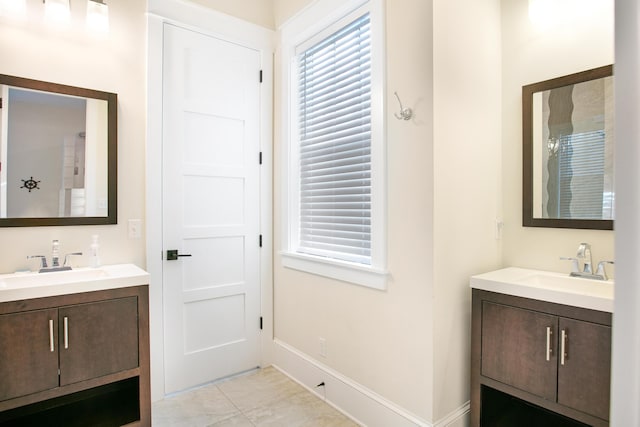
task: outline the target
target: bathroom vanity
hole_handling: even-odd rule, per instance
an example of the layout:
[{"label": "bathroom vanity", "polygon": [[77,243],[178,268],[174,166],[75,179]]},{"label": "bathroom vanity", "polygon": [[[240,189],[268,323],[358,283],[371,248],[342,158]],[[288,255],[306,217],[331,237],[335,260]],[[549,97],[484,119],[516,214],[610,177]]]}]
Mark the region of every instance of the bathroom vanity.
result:
[{"label": "bathroom vanity", "polygon": [[0,426],[11,425],[116,426],[127,425],[151,426],[150,396],[148,314],[148,274],[134,265],[118,265],[96,269],[76,270],[67,272],[19,275],[0,275]]},{"label": "bathroom vanity", "polygon": [[572,426],[608,427],[611,353],[611,323],[613,303],[613,282],[574,278],[564,275],[524,269],[510,268],[472,277],[471,426],[505,426],[552,425],[557,427]]}]

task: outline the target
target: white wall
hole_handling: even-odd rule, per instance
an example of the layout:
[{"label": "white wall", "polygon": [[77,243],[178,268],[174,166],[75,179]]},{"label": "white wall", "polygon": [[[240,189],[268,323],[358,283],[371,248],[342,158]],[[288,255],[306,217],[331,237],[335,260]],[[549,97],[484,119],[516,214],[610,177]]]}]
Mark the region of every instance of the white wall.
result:
[{"label": "white wall", "polygon": [[[0,16],[0,73],[118,93],[118,135],[119,141],[118,164],[118,225],[17,228],[0,228],[0,272],[9,272],[25,266],[26,256],[32,254],[50,254],[52,239],[60,239],[62,253],[77,251],[88,252],[92,234],[99,234],[101,243],[101,261],[106,264],[132,262],[140,266],[145,267],[144,239],[130,241],[127,237],[127,220],[131,218],[144,218],[145,202],[144,182],[145,116],[145,41],[146,35],[145,0],[110,0],[109,7],[111,30],[107,38],[100,39],[88,34],[85,29],[86,0],[71,0],[72,20],[69,27],[57,29],[43,24],[43,5],[41,0],[28,0],[27,21],[22,22]],[[77,265],[88,265],[88,256],[76,261]]]},{"label": "white wall", "polygon": [[[610,231],[599,231],[522,227],[522,131],[521,86],[613,63],[614,59],[614,39],[613,0],[557,0],[549,3],[557,6],[574,5],[570,13],[555,13],[555,20],[544,21],[542,26],[532,24],[528,12],[528,0],[502,0],[502,109],[503,172],[504,230],[503,265],[516,266],[563,272],[571,271],[567,261],[560,261],[559,256],[574,256],[579,242],[591,242],[594,262],[614,259],[614,233]],[[614,267],[607,266],[608,271],[613,277]]]},{"label": "white wall", "polygon": [[274,19],[275,27],[278,28],[289,19],[314,2],[314,0],[272,0],[273,2]]},{"label": "white wall", "polygon": [[[501,242],[495,238],[495,221],[501,214],[500,174],[502,167],[500,152],[501,89],[500,0],[450,0],[434,2],[434,158],[433,171],[435,183],[434,202],[434,287],[433,306],[434,336],[433,351],[435,359],[433,384],[434,406],[434,420],[439,420],[469,400],[470,378],[470,317],[471,295],[468,281],[471,275],[499,268]],[[414,25],[419,25],[417,18]]]},{"label": "white wall", "polygon": [[[469,398],[469,379],[470,275],[500,266],[499,242],[494,239],[494,222],[500,208],[500,9],[498,0],[461,0],[442,2],[405,0],[386,2],[387,78],[388,255],[391,280],[387,291],[380,292],[283,268],[277,255],[274,264],[275,307],[275,336],[280,341],[379,395],[428,424],[442,420],[465,405]],[[275,224],[275,250],[281,249],[281,177],[276,173]],[[398,91],[404,104],[414,110],[415,117],[408,122],[396,120],[392,114],[399,109],[393,91]],[[275,171],[283,169],[280,134],[275,133]],[[319,337],[326,338],[327,358],[319,355]],[[284,10],[301,2],[276,2],[276,10]],[[281,90],[276,87],[276,107]]]},{"label": "white wall", "polygon": [[[432,419],[432,391],[430,385],[433,366],[431,305],[433,290],[432,243],[433,239],[433,160],[431,30],[431,3],[420,0],[405,0],[402,8],[395,2],[387,2],[387,46],[394,47],[388,50],[387,73],[388,122],[387,153],[388,181],[388,264],[391,276],[387,291],[379,291],[284,268],[277,253],[282,247],[282,232],[281,173],[275,173],[274,227],[274,303],[275,337],[281,341],[422,418]],[[397,90],[406,105],[414,109],[416,117],[410,122],[398,121],[392,116],[398,105],[392,93]],[[276,133],[274,141],[275,172],[283,169],[280,117],[276,116]],[[326,357],[320,357],[319,336],[326,339]],[[282,87],[276,79],[276,115]]]},{"label": "white wall", "polygon": [[275,29],[273,0],[235,0],[231,1],[227,0],[189,0],[189,1],[247,21],[270,29]]}]

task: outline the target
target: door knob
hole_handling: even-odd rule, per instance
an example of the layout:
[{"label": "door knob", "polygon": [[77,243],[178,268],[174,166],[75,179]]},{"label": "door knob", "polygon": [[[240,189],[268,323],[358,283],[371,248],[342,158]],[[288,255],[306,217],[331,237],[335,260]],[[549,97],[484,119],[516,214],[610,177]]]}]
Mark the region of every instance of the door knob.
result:
[{"label": "door knob", "polygon": [[173,260],[177,260],[179,256],[180,257],[190,257],[193,255],[189,254],[180,254],[179,255],[178,250],[167,250],[167,255],[166,257],[167,261]]}]

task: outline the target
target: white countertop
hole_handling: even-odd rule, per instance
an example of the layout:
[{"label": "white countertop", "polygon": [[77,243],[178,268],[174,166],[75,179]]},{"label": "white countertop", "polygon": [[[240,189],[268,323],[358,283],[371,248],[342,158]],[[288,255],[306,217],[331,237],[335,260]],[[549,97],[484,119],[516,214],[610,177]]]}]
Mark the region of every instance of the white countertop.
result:
[{"label": "white countertop", "polygon": [[470,284],[472,288],[539,300],[607,312],[613,312],[614,293],[614,281],[602,281],[571,277],[567,274],[519,268],[515,267],[510,267],[499,270],[477,275],[471,277]]},{"label": "white countertop", "polygon": [[133,264],[117,264],[91,268],[80,268],[67,271],[40,273],[35,272],[4,274],[0,274],[0,302],[4,302],[62,295],[143,285],[149,283],[149,273]]}]

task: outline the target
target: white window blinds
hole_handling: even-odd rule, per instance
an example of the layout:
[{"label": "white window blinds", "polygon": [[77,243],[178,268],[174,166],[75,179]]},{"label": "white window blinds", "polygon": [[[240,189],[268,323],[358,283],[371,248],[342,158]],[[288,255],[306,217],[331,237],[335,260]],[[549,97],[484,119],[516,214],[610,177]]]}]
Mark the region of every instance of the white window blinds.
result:
[{"label": "white window blinds", "polygon": [[369,265],[371,261],[371,55],[370,20],[368,12],[326,38],[303,51],[298,56],[299,93],[300,185],[299,227],[298,252]]},{"label": "white window blinds", "polygon": [[591,219],[612,218],[611,211],[613,204],[613,193],[605,191],[605,147],[606,143],[605,132],[601,130],[579,133],[563,137],[562,146],[559,157],[559,218],[570,218]]}]

